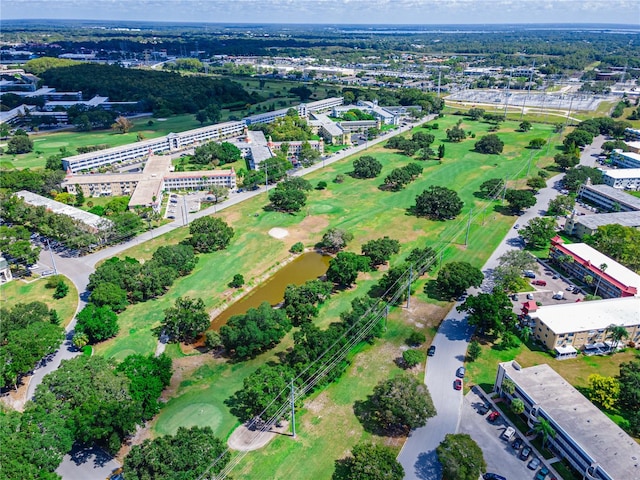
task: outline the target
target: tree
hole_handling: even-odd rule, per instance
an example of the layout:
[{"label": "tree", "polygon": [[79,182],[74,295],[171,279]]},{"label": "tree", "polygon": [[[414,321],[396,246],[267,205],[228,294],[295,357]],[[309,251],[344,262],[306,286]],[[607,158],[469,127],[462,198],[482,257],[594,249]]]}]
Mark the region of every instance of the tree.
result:
[{"label": "tree", "polygon": [[294,326],[300,326],[304,323],[311,322],[318,314],[318,310],[317,305],[324,302],[330,295],[333,289],[333,284],[330,282],[325,282],[318,280],[311,280],[300,286],[293,284],[287,285],[284,294],[284,300],[283,307],[288,317]]},{"label": "tree", "polygon": [[620,373],[618,379],[620,386],[620,390],[619,397],[620,405],[628,411],[638,411],[640,408],[640,361],[636,360],[620,363]]},{"label": "tree", "polygon": [[101,282],[91,291],[90,298],[91,303],[92,303],[98,307],[107,306],[111,308],[115,312],[123,311],[128,305],[127,292],[112,282]]},{"label": "tree", "polygon": [[558,196],[550,200],[548,209],[546,213],[547,215],[556,216],[560,216],[568,214],[572,212],[575,206],[575,201],[574,197],[567,195],[558,195]]},{"label": "tree", "polygon": [[494,270],[493,275],[495,285],[507,291],[513,291],[518,288],[518,283],[522,275],[522,271],[529,270],[538,271],[538,264],[535,258],[527,251],[513,249],[506,252],[499,259],[499,264]]},{"label": "tree", "polygon": [[17,134],[10,138],[7,144],[7,153],[12,154],[19,154],[28,153],[33,150],[33,142],[25,132],[24,134]]},{"label": "tree", "polygon": [[200,111],[196,112],[195,119],[199,122],[201,126],[208,120],[208,115],[206,111],[207,110],[198,110]]},{"label": "tree", "polygon": [[360,443],[352,448],[352,456],[345,459],[336,461],[336,470],[333,475],[333,480],[403,480],[405,472],[401,464],[397,461],[395,451],[388,447],[366,443]]},{"label": "tree", "polygon": [[420,364],[425,361],[426,357],[425,353],[423,351],[414,349],[410,349],[404,351],[402,355],[403,361],[407,368],[411,368],[415,366]]},{"label": "tree", "polygon": [[532,124],[528,121],[524,120],[526,121],[521,122],[519,126],[519,130],[522,132],[527,132],[532,128]]},{"label": "tree", "polygon": [[244,285],[245,281],[243,275],[239,274],[235,274],[233,278],[229,284],[229,287],[234,288],[240,288]]},{"label": "tree", "polygon": [[301,165],[306,167],[311,165],[317,162],[321,155],[320,152],[311,146],[308,141],[302,143],[298,156],[298,159]]},{"label": "tree", "polygon": [[478,359],[482,352],[482,349],[479,342],[475,339],[470,342],[468,348],[467,353],[468,359],[472,362]]},{"label": "tree", "polygon": [[542,138],[533,138],[529,143],[528,148],[533,149],[542,149],[546,142],[546,140]]},{"label": "tree", "polygon": [[624,326],[620,325],[616,325],[612,324],[607,329],[608,336],[610,336],[614,344],[612,347],[615,350],[618,346],[620,342],[623,338],[628,338],[629,334],[627,330]]},{"label": "tree", "polygon": [[505,378],[502,383],[501,388],[503,391],[509,395],[513,395],[515,392],[515,383],[511,380],[507,378]]},{"label": "tree", "polygon": [[593,185],[604,183],[603,182],[603,175],[601,171],[595,168],[588,167],[580,165],[573,168],[571,168],[565,175],[563,182],[566,189],[572,192],[576,192],[580,186],[586,182],[588,177]]},{"label": "tree", "polygon": [[[140,445],[133,446],[129,454],[125,457],[124,468],[127,478],[133,480],[170,480],[174,479],[187,480],[196,480],[206,473],[215,475],[224,469],[230,458],[224,442],[215,436],[211,428],[194,426],[190,428],[179,427],[174,435],[164,435],[151,440],[147,439]],[[216,460],[215,465],[209,470],[212,460]]]},{"label": "tree", "polygon": [[157,248],[152,257],[153,261],[164,266],[173,268],[180,276],[188,275],[195,267],[198,261],[198,258],[195,254],[194,249],[191,245],[185,244],[179,244],[175,245],[164,245]]},{"label": "tree", "polygon": [[61,281],[56,287],[53,296],[54,299],[61,299],[65,297],[68,293],[69,289],[69,286],[63,281]]},{"label": "tree", "polygon": [[133,125],[131,121],[125,117],[120,116],[115,119],[115,123],[112,124],[112,129],[122,134],[128,133],[133,127]]},{"label": "tree", "polygon": [[415,347],[419,346],[425,342],[426,341],[426,337],[424,333],[416,331],[412,331],[405,341],[405,342],[408,346]]},{"label": "tree", "polygon": [[455,126],[446,130],[446,135],[448,140],[453,143],[458,143],[466,138],[466,132],[458,126]]},{"label": "tree", "polygon": [[446,434],[444,441],[435,449],[439,460],[442,465],[444,477],[450,480],[477,480],[482,472],[486,471],[486,465],[481,448],[477,444],[468,434]]},{"label": "tree", "polygon": [[336,257],[331,259],[329,265],[326,275],[328,280],[341,286],[345,287],[349,287],[355,282],[359,272],[369,271],[370,258],[364,256],[360,256],[351,252],[339,252]]},{"label": "tree", "polygon": [[615,377],[607,377],[597,374],[592,374],[588,376],[589,390],[589,397],[591,401],[601,405],[604,409],[609,410],[613,409],[617,403],[620,392],[620,383]]},{"label": "tree", "polygon": [[542,445],[544,449],[548,440],[552,438],[555,438],[556,434],[555,430],[548,421],[540,417],[538,417],[533,429],[537,434],[542,436]]},{"label": "tree", "polygon": [[565,137],[563,144],[565,148],[570,149],[572,145],[583,147],[587,145],[592,143],[593,139],[593,135],[589,132],[585,130],[581,129],[576,129]]},{"label": "tree", "polygon": [[508,330],[514,326],[517,318],[513,311],[513,306],[506,294],[503,291],[495,290],[491,293],[479,293],[474,296],[470,296],[456,309],[460,312],[468,312],[468,316],[467,320],[470,325],[474,325],[480,327],[480,332],[485,333],[493,332],[497,336],[503,335]]},{"label": "tree", "polygon": [[483,117],[484,113],[485,115],[485,110],[481,108],[472,108],[467,111],[467,114],[471,119],[476,121]]},{"label": "tree", "polygon": [[391,379],[378,383],[368,399],[368,411],[369,419],[374,422],[384,435],[395,436],[405,435],[411,430],[425,425],[428,419],[436,414],[429,392],[425,384],[408,375],[399,375]]},{"label": "tree", "polygon": [[640,271],[640,231],[632,227],[627,227],[617,224],[599,226],[596,231],[590,236],[585,237],[584,241],[599,251],[635,271]]},{"label": "tree", "polygon": [[580,160],[579,155],[576,155],[574,151],[570,153],[559,153],[554,156],[554,162],[561,168],[566,171],[567,170],[574,167],[579,164]]},{"label": "tree", "polygon": [[523,190],[507,189],[505,194],[505,198],[509,204],[509,206],[514,213],[518,213],[522,211],[535,205],[536,203],[536,199],[532,192],[527,190]]},{"label": "tree", "polygon": [[380,173],[382,169],[382,165],[379,161],[374,158],[370,156],[363,156],[353,161],[353,168],[352,177],[364,179],[377,177]]},{"label": "tree", "polygon": [[556,234],[556,220],[552,217],[535,217],[529,221],[527,225],[522,229],[520,231],[520,236],[524,239],[528,246],[535,248],[540,248],[545,247]]},{"label": "tree", "polygon": [[108,306],[104,306],[98,307],[90,303],[77,314],[76,332],[84,333],[88,336],[90,344],[94,344],[117,335],[119,328],[117,321],[117,316],[113,310]]},{"label": "tree", "polygon": [[80,185],[76,184],[75,187],[76,191],[75,198],[75,206],[80,207],[84,204],[85,200],[84,192]]},{"label": "tree", "polygon": [[263,351],[276,345],[291,328],[291,323],[282,309],[273,309],[268,302],[264,302],[257,308],[251,308],[245,314],[232,316],[227,323],[220,328],[221,339],[227,352],[239,359],[251,358]]},{"label": "tree", "polygon": [[331,253],[335,253],[345,248],[348,243],[353,239],[353,234],[337,228],[332,228],[327,231],[323,236],[319,246],[323,249]]},{"label": "tree", "polygon": [[391,257],[393,255],[398,253],[400,249],[400,242],[394,239],[391,239],[387,236],[382,238],[370,241],[362,245],[362,254],[371,260],[371,266],[374,267],[386,263]]},{"label": "tree", "polygon": [[535,176],[530,178],[527,180],[527,186],[528,186],[536,193],[540,190],[546,187],[546,183],[544,179],[539,176]]},{"label": "tree", "polygon": [[148,420],[158,413],[161,405],[158,400],[164,388],[169,386],[172,374],[172,360],[164,354],[158,356],[152,355],[145,356],[138,354],[134,354],[126,357],[116,368],[116,372],[122,372],[131,380],[129,392],[133,400],[139,404],[142,410],[142,419]]},{"label": "tree", "polygon": [[511,404],[511,410],[512,410],[514,414],[519,415],[525,412],[525,406],[523,401],[519,398],[513,398]]},{"label": "tree", "polygon": [[446,145],[442,144],[438,146],[438,159],[440,159],[444,158],[445,154],[445,146]]},{"label": "tree", "polygon": [[289,89],[289,92],[296,95],[300,97],[300,101],[303,102],[307,101],[313,93],[313,91],[307,87],[303,85],[304,86],[294,87]]},{"label": "tree", "polygon": [[476,151],[481,153],[488,154],[497,154],[502,153],[504,146],[504,142],[500,140],[498,136],[494,134],[490,134],[483,137],[477,142],[475,143],[474,147]]},{"label": "tree", "polygon": [[226,248],[234,234],[234,230],[222,219],[208,216],[196,219],[190,224],[190,230],[191,237],[186,241],[192,245],[195,251],[201,253],[209,253]]},{"label": "tree", "polygon": [[205,307],[203,300],[200,298],[194,299],[188,297],[178,297],[175,302],[174,306],[164,310],[164,318],[161,324],[155,331],[160,335],[165,334],[170,342],[191,342],[200,334],[206,330],[210,325],[210,319]]},{"label": "tree", "polygon": [[451,262],[444,265],[439,272],[436,281],[436,288],[441,295],[446,298],[453,298],[458,296],[465,292],[469,287],[479,287],[484,279],[484,276],[481,270],[466,262]]},{"label": "tree", "polygon": [[441,220],[454,218],[462,211],[463,203],[456,192],[445,187],[437,186],[432,186],[416,197],[415,214],[419,217],[425,216]]},{"label": "tree", "polygon": [[483,198],[488,198],[495,199],[499,197],[503,190],[505,184],[503,179],[497,178],[491,178],[481,184],[479,188],[479,192]]}]

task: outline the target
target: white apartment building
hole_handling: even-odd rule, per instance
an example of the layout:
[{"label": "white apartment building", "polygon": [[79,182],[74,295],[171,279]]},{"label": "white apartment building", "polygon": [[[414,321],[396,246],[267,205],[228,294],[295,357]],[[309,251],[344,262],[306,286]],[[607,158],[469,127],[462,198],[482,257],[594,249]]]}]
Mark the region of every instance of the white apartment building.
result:
[{"label": "white apartment building", "polygon": [[640,168],[625,168],[623,169],[618,169],[608,170],[603,173],[603,184],[616,188],[627,190],[636,190],[640,189]]}]

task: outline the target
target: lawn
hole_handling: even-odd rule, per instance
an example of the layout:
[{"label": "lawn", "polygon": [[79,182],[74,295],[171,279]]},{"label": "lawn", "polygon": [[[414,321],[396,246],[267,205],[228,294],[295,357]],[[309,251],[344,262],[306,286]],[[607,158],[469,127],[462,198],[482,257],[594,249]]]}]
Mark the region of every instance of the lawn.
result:
[{"label": "lawn", "polygon": [[[45,166],[47,157],[60,153],[62,148],[67,149],[67,155],[76,155],[77,147],[94,145],[107,144],[111,147],[119,146],[136,142],[138,133],[142,134],[145,139],[150,139],[160,137],[172,132],[180,132],[201,127],[200,123],[196,121],[193,115],[181,115],[163,119],[158,119],[149,117],[132,119],[134,126],[131,131],[125,134],[116,133],[112,130],[103,130],[88,132],[67,131],[52,133],[42,133],[32,136],[34,143],[34,151],[27,154],[17,155],[2,155],[3,167],[11,165],[15,168],[41,168]],[[150,120],[153,125],[147,125]]]},{"label": "lawn", "polygon": [[45,288],[47,277],[42,277],[37,279],[32,279],[27,282],[20,280],[14,280],[0,286],[0,302],[4,308],[10,308],[18,303],[34,302],[37,301],[45,303],[49,309],[55,309],[59,316],[62,326],[66,326],[72,320],[77,308],[78,302],[78,294],[77,290],[70,280],[66,279],[69,290],[68,294],[62,299],[53,299],[54,290]]},{"label": "lawn", "polygon": [[[155,350],[156,340],[151,329],[161,321],[163,312],[179,296],[202,297],[209,310],[222,306],[231,292],[226,285],[236,272],[243,274],[248,284],[254,282],[289,258],[288,248],[298,240],[312,247],[329,227],[342,228],[355,234],[348,250],[359,252],[363,242],[386,235],[401,240],[402,248],[395,264],[414,247],[428,245],[439,251],[442,261],[464,260],[481,267],[514,222],[513,217],[503,215],[499,203],[486,201],[474,195],[481,183],[492,177],[524,178],[531,153],[525,147],[532,137],[549,135],[551,126],[535,125],[530,133],[516,132],[518,122],[505,122],[499,134],[506,144],[504,155],[485,156],[472,151],[474,139],[456,144],[446,142],[446,155],[441,165],[436,161],[425,162],[423,175],[401,192],[387,192],[378,190],[383,178],[394,168],[407,164],[409,158],[378,146],[367,150],[383,164],[383,171],[378,179],[362,180],[349,177],[353,158],[333,164],[306,177],[313,185],[322,180],[329,184],[326,190],[310,192],[307,206],[296,216],[264,211],[267,197],[263,194],[217,214],[235,228],[236,234],[227,250],[202,256],[193,274],[178,280],[166,295],[153,301],[128,307],[119,317],[120,335],[98,346],[97,353],[119,360],[132,353],[150,354]],[[287,478],[296,464],[305,463],[306,478],[329,478],[333,469],[333,462],[344,455],[358,440],[372,437],[363,430],[353,413],[353,401],[365,398],[378,380],[400,372],[393,359],[399,356],[401,343],[413,325],[431,336],[449,304],[429,298],[423,291],[427,278],[417,281],[412,309],[422,305],[423,314],[406,317],[399,308],[392,314],[385,340],[362,349],[343,379],[308,400],[298,418],[301,432],[297,441],[279,436],[264,450],[249,454],[240,466],[243,478]],[[242,385],[242,380],[260,364],[274,355],[273,350],[250,362],[228,364],[220,360],[207,358],[201,366],[186,374],[159,415],[153,429],[156,434],[172,433],[180,424],[209,424],[220,437],[227,437],[237,422],[223,402]],[[444,185],[456,189],[466,205],[457,220],[442,222],[420,219],[406,213],[417,195],[430,185]],[[337,293],[322,309],[316,324],[323,327],[336,320],[354,298],[367,292],[383,272],[373,272],[360,277],[357,287]],[[177,242],[187,236],[186,229],[179,229],[122,253],[141,260],[149,258],[158,246]],[[446,116],[438,120],[436,147],[459,117]],[[478,139],[487,131],[488,124],[470,122],[462,127],[475,132]],[[280,241],[270,237],[267,232],[274,227],[286,228],[290,235]],[[179,362],[195,361],[197,357],[186,359],[172,346],[169,354]],[[468,245],[464,245],[466,225],[471,217]],[[292,345],[291,333],[277,349]],[[535,173],[535,163],[543,153],[536,150],[531,170]],[[343,184],[333,182],[337,174],[346,176]],[[331,435],[336,424],[340,424],[340,436]]]}]

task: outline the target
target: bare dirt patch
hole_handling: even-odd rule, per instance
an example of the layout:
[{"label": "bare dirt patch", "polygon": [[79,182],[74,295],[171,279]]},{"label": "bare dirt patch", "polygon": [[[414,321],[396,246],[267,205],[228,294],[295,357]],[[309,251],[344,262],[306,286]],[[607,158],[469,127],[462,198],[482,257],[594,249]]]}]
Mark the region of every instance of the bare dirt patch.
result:
[{"label": "bare dirt patch", "polygon": [[298,225],[289,228],[289,235],[287,238],[287,243],[293,245],[294,243],[301,242],[306,245],[313,244],[320,240],[320,232],[326,230],[329,224],[328,219],[326,215],[314,215],[305,217]]}]

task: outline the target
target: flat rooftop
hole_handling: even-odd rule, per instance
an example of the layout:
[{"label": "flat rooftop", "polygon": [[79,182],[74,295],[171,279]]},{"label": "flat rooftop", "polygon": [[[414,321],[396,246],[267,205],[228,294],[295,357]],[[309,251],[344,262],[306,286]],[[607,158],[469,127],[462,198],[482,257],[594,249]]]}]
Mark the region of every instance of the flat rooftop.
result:
[{"label": "flat rooftop", "polygon": [[613,151],[621,156],[626,157],[640,161],[640,154],[639,154],[632,152],[624,152],[621,150],[617,149]]},{"label": "flat rooftop", "polygon": [[607,176],[616,179],[636,178],[640,178],[640,168],[624,168],[622,169],[612,169],[604,171],[604,176]]},{"label": "flat rooftop", "polygon": [[104,228],[111,224],[110,221],[99,216],[74,207],[34,193],[24,190],[16,192],[16,195],[24,200],[28,204],[34,206],[43,206],[48,210],[54,213],[68,216],[86,225],[96,229]]},{"label": "flat rooftop", "polygon": [[561,245],[566,249],[582,259],[590,262],[592,266],[599,268],[600,265],[604,264],[608,265],[604,274],[627,286],[631,286],[636,287],[640,292],[640,275],[607,256],[585,243],[572,243]]},{"label": "flat rooftop", "polygon": [[613,224],[619,224],[628,227],[640,227],[640,211],[632,211],[630,212],[620,212],[599,214],[576,217],[576,223],[581,224],[590,229],[597,229],[598,227]]},{"label": "flat rooftop", "polygon": [[604,329],[611,325],[634,326],[640,324],[640,297],[625,297],[620,298],[542,306],[531,316],[538,319],[546,325],[556,334],[562,334],[574,332]]},{"label": "flat rooftop", "polygon": [[634,197],[634,196],[624,192],[623,190],[614,188],[607,185],[600,184],[598,185],[583,185],[582,188],[596,192],[609,198],[621,204],[627,205],[637,210],[640,210],[640,198]]},{"label": "flat rooftop", "polygon": [[517,369],[511,361],[500,364],[512,380],[553,419],[557,426],[575,441],[586,452],[614,479],[627,480],[640,478],[640,446],[627,434],[547,364]]}]

